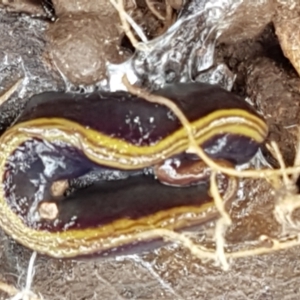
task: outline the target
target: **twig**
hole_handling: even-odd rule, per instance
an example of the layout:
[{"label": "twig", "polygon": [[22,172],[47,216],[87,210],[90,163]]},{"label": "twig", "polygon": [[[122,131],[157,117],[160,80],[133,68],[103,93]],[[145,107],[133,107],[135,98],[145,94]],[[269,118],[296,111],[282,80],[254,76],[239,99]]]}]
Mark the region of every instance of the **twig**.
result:
[{"label": "twig", "polygon": [[[300,207],[300,196],[298,193],[298,188],[296,185],[296,181],[300,173],[293,175],[292,179],[289,179],[285,173],[284,164],[282,157],[277,145],[273,145],[273,149],[281,168],[283,172],[283,176],[284,186],[277,184],[277,188],[275,190],[276,204],[274,210],[274,216],[278,222],[282,225],[283,229],[282,228],[283,233],[291,230],[291,229],[299,231],[299,224],[294,221],[292,217],[293,212]],[[300,132],[298,129],[298,142],[295,159],[294,161],[294,165],[299,165],[300,155],[300,149],[299,145],[300,141]]]},{"label": "twig", "polygon": [[266,237],[266,240],[267,238],[269,242],[272,242],[272,246],[268,247],[258,247],[254,249],[244,250],[243,250],[225,254],[227,258],[239,258],[252,256],[265,254],[270,253],[277,251],[284,250],[297,246],[300,246],[300,241],[298,236],[296,239],[290,241],[286,241],[282,242],[279,240]]},{"label": "twig", "polygon": [[[297,140],[296,153],[294,161],[294,166],[299,166],[300,164],[300,128],[298,125],[297,132],[298,130],[297,135]],[[293,174],[293,178],[292,176],[294,182],[296,182],[299,176],[299,172],[298,174]]]},{"label": "twig", "polygon": [[40,298],[35,295],[31,290],[32,280],[34,276],[34,264],[37,254],[36,252],[33,252],[29,262],[26,280],[26,284],[24,289],[20,291],[19,291],[9,300],[21,300],[25,299],[32,300],[40,300]]},{"label": "twig", "polygon": [[[210,181],[211,185],[211,193],[215,201],[216,206],[221,215],[220,221],[218,219],[216,234],[215,236],[217,241],[216,258],[221,262],[223,269],[228,270],[229,266],[225,257],[224,248],[225,241],[224,238],[224,234],[228,226],[231,225],[231,220],[229,216],[224,207],[224,202],[223,202],[219,193],[216,181],[216,170],[212,170]],[[194,137],[191,125],[183,113],[179,109],[175,103],[166,98],[159,96],[150,94],[138,88],[131,86],[126,76],[124,76],[123,81],[129,92],[143,97],[147,100],[151,102],[158,103],[168,107],[177,117],[183,125],[186,131],[189,138],[190,147],[197,153],[200,148],[197,143]],[[188,243],[186,239],[180,241],[187,246],[192,247],[191,251],[193,252],[194,246]],[[201,158],[201,155],[198,156]]]},{"label": "twig", "polygon": [[[212,250],[202,246],[195,243],[189,238],[183,234],[175,232],[171,230],[165,229],[154,229],[148,231],[136,234],[136,237],[142,239],[146,238],[150,239],[159,236],[163,237],[166,240],[175,242],[179,242],[186,248],[196,257],[201,260],[218,260],[218,254]],[[240,250],[232,252],[224,252],[225,259],[233,259],[266,254],[288,249],[296,246],[300,246],[300,237],[298,236],[291,240],[285,241],[281,241],[277,239],[273,239],[263,235],[263,240],[266,240],[272,244],[269,246],[259,246],[253,249],[244,250]]]},{"label": "twig", "polygon": [[0,290],[4,291],[6,293],[10,296],[12,296],[16,295],[19,291],[13,286],[6,283],[0,281]]},{"label": "twig", "polygon": [[15,91],[16,91],[23,80],[23,78],[20,79],[13,84],[8,90],[4,92],[4,94],[0,96],[0,105],[1,105],[7,101]]},{"label": "twig", "polygon": [[[289,168],[285,168],[282,157],[278,148],[272,144],[281,168],[277,170],[264,170],[238,171],[232,168],[224,167],[216,163],[206,155],[204,151],[196,143],[191,126],[189,122],[179,108],[170,100],[161,96],[151,94],[135,86],[131,86],[126,76],[123,76],[123,83],[127,88],[130,93],[141,97],[148,101],[160,104],[168,107],[177,117],[185,129],[190,142],[189,151],[195,153],[212,169],[211,186],[211,193],[214,198],[216,206],[221,215],[221,219],[217,223],[215,237],[217,241],[217,247],[215,252],[195,244],[187,237],[169,230],[159,229],[140,234],[149,237],[153,234],[153,236],[161,235],[167,239],[180,242],[191,251],[192,254],[201,259],[219,259],[224,269],[228,269],[227,259],[263,254],[285,249],[295,246],[300,245],[299,238],[289,241],[282,242],[275,239],[267,239],[272,242],[272,247],[258,247],[254,249],[238,251],[230,253],[225,253],[224,248],[225,246],[224,233],[227,227],[231,224],[231,220],[228,214],[224,208],[223,202],[219,194],[215,179],[215,172],[219,171],[230,176],[257,178],[276,176],[285,176],[290,173],[299,172],[300,167]],[[300,201],[297,202],[296,206],[300,206]]]},{"label": "twig", "polygon": [[167,0],[166,3],[166,15],[163,28],[161,30],[159,34],[161,35],[161,34],[165,33],[172,24],[173,20],[173,9],[170,4],[169,4]]},{"label": "twig", "polygon": [[111,3],[115,8],[118,11],[121,23],[124,31],[127,36],[134,47],[135,48],[139,50],[144,51],[149,50],[147,46],[145,44],[141,43],[137,40],[132,32],[130,27],[128,23],[130,23],[130,24],[140,38],[145,43],[148,41],[142,30],[140,28],[134,21],[125,11],[124,7],[123,0],[116,0],[119,2],[117,3],[116,4],[115,0],[110,0]]},{"label": "twig", "polygon": [[159,20],[164,21],[165,21],[165,17],[157,10],[151,0],[146,0],[146,3],[149,9]]},{"label": "twig", "polygon": [[190,252],[198,258],[201,259],[209,259],[214,260],[218,259],[215,252],[199,245],[195,244],[190,238],[185,236],[184,234],[178,233],[168,229],[164,229],[158,228],[160,229],[155,229],[143,232],[136,234],[137,239],[141,238],[142,239],[149,238],[147,239],[157,238],[158,235],[168,241],[179,242],[186,248],[190,250]]},{"label": "twig", "polygon": [[[259,178],[270,177],[276,175],[281,176],[282,174],[281,169],[276,170],[272,169],[252,170],[239,170],[221,165],[212,160],[197,144],[194,138],[193,134],[192,129],[189,122],[185,116],[176,105],[170,100],[164,97],[156,95],[153,95],[142,89],[136,86],[132,86],[128,80],[126,75],[124,75],[122,81],[125,86],[129,92],[133,94],[141,97],[150,102],[157,103],[168,107],[175,115],[179,120],[185,129],[190,142],[190,146],[188,152],[194,153],[198,155],[212,170],[218,171],[227,175],[242,178]],[[300,172],[300,166],[296,167],[287,167],[285,170],[286,174],[294,174]]]},{"label": "twig", "polygon": [[[0,290],[1,290],[11,297],[10,300],[17,299],[25,300],[26,299],[24,293],[23,293],[17,289],[13,286],[4,282],[1,282],[0,280]],[[26,295],[28,296],[27,299],[30,300],[40,300],[42,299],[38,297],[32,293],[30,295]],[[14,298],[17,296],[18,294],[18,298]],[[19,298],[22,297],[24,298]]]},{"label": "twig", "polygon": [[[229,215],[225,209],[224,201],[222,199],[218,190],[216,179],[216,172],[212,171],[210,178],[210,192],[214,200],[215,205],[217,209],[221,216],[217,221],[216,226],[215,232],[216,250],[217,257],[221,264],[224,270],[228,270],[229,269],[229,265],[225,256],[225,237],[224,237],[226,230],[232,223],[232,221]],[[227,202],[230,199],[226,199]]]},{"label": "twig", "polygon": [[286,170],[286,166],[283,159],[282,155],[277,144],[273,141],[271,141],[271,145],[274,151],[274,153],[279,164],[282,175],[283,181],[286,187],[290,186],[292,184],[285,170]]}]

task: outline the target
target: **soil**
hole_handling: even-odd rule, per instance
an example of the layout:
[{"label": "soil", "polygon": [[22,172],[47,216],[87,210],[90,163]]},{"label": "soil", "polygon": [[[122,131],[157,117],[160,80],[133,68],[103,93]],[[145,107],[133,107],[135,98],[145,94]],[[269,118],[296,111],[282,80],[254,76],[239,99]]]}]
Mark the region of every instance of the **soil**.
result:
[{"label": "soil", "polygon": [[[92,84],[106,78],[106,63],[121,63],[127,59],[126,52],[120,50],[120,30],[118,30],[119,20],[118,15],[110,16],[101,15],[100,13],[82,13],[78,14],[74,13],[61,16],[55,23],[50,25],[47,34],[47,46],[53,65],[57,67],[73,84]],[[106,25],[110,23],[110,27]]]},{"label": "soil", "polygon": [[28,14],[32,16],[46,16],[45,12],[39,0],[12,0],[14,1],[8,0],[1,0],[0,3],[0,7],[11,13],[13,12],[18,13],[22,12],[20,13]]},{"label": "soil", "polygon": [[107,77],[106,70],[106,64],[109,63],[115,64],[123,62],[129,57],[126,52],[122,51],[120,47],[121,41],[121,29],[119,15],[109,1],[90,1],[82,0],[80,1],[53,1],[53,5],[57,18],[56,22],[50,24],[46,33],[47,41],[47,45],[46,56],[50,58],[53,68],[57,68],[68,80],[74,84],[84,84],[88,85],[93,84]]},{"label": "soil", "polygon": [[270,128],[270,135],[268,141],[275,140],[281,149],[287,165],[292,165],[295,153],[295,145],[297,130],[296,126],[299,122],[299,107],[300,103],[299,86],[300,81],[297,73],[289,61],[284,55],[282,51],[274,29],[273,24],[267,25],[262,33],[254,39],[247,40],[228,45],[222,44],[219,45],[217,54],[218,60],[226,63],[237,76],[233,91],[245,97],[249,97],[253,101],[255,106],[262,112],[266,119]]},{"label": "soil", "polygon": [[[211,262],[200,261],[191,255],[189,251],[175,244],[171,244],[147,254],[140,254],[107,259],[69,260],[59,260],[38,256],[35,266],[35,275],[33,280],[32,291],[50,300],[75,299],[200,299],[300,299],[300,274],[299,247],[266,255],[238,259],[231,262],[230,270],[226,272]],[[243,96],[250,97],[257,109],[263,113],[270,127],[270,140],[277,141],[287,164],[291,165],[294,158],[296,139],[296,125],[300,123],[299,109],[300,91],[300,78],[281,50],[273,25],[269,24],[264,27],[264,31],[257,36],[230,43],[221,42],[217,46],[216,61],[226,63],[237,76],[234,92]],[[64,86],[59,74],[44,65],[45,31],[49,26],[42,21],[9,15],[2,10],[0,27],[1,43],[0,48],[1,82],[4,90],[25,73],[31,77],[6,105],[6,112],[0,118],[2,129],[22,106],[23,102],[33,94],[51,89],[61,90]],[[261,235],[275,237],[280,234],[281,228],[273,216],[274,198],[270,185],[264,180],[244,180],[240,183],[242,188],[232,206],[230,213],[233,223],[226,237],[229,247],[234,249],[255,243]],[[32,252],[17,244],[9,237],[0,231],[0,280],[19,288],[24,288],[28,263]],[[197,233],[193,233],[193,238],[200,243],[212,245],[214,222],[203,227]],[[0,299],[7,299],[7,294],[0,291]],[[22,65],[18,58],[22,55]],[[13,40],[9,35],[13,32]]]}]

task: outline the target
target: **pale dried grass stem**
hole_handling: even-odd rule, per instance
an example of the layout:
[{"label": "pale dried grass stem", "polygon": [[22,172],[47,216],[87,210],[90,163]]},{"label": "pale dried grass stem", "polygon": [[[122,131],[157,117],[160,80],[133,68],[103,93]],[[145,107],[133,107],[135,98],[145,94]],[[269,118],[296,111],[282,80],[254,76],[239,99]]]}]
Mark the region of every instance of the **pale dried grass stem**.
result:
[{"label": "pale dried grass stem", "polygon": [[[143,44],[148,42],[148,40],[142,30],[135,22],[126,12],[124,8],[124,5],[123,0],[117,0],[117,2],[114,0],[110,0],[111,3],[115,8],[118,11],[121,23],[124,31],[126,35],[132,44],[134,48],[143,51],[149,50],[147,46]],[[131,29],[131,26],[135,31],[137,35],[138,35],[142,42],[144,43],[142,43],[137,40],[133,33]]]}]

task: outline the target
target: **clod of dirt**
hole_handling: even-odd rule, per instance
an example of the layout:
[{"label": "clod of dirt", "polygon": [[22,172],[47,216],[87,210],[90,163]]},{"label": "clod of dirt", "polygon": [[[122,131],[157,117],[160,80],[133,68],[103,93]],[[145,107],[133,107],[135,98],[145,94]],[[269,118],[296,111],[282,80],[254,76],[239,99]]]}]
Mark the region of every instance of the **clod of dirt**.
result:
[{"label": "clod of dirt", "polygon": [[242,182],[244,197],[235,202],[231,209],[231,216],[233,223],[226,235],[226,240],[228,244],[236,244],[246,242],[254,241],[258,240],[261,235],[265,235],[271,237],[277,237],[281,232],[281,227],[277,222],[273,214],[275,201],[271,185],[266,181],[247,179],[243,179]]},{"label": "clod of dirt", "polygon": [[289,165],[293,164],[295,152],[295,144],[297,140],[297,126],[300,121],[300,78],[289,61],[282,52],[279,42],[272,25],[268,25],[261,34],[254,39],[250,39],[231,44],[219,44],[216,50],[217,61],[226,63],[229,67],[237,76],[234,88],[234,91],[244,97],[248,96],[254,104],[257,109],[262,112],[268,123],[270,133],[268,139],[269,143],[272,140],[277,142],[281,150],[286,164]]},{"label": "clod of dirt", "polygon": [[84,12],[88,13],[97,12],[101,12],[102,15],[108,16],[113,15],[115,14],[115,10],[113,6],[111,4],[109,0],[101,1],[103,0],[67,0],[69,1],[63,0],[52,0],[53,6],[55,7],[55,11],[58,17],[64,14],[73,13],[80,13]]},{"label": "clod of dirt", "polygon": [[3,8],[9,12],[24,13],[34,16],[46,16],[45,12],[41,4],[41,1],[37,0],[0,0],[0,8]]},{"label": "clod of dirt", "polygon": [[121,51],[119,47],[120,39],[120,32],[117,27],[118,21],[118,16],[106,16],[99,13],[80,13],[64,15],[58,19],[55,23],[50,26],[47,32],[48,44],[48,48],[50,55],[56,66],[73,84],[92,84],[105,78],[106,76],[106,63],[120,63],[126,59],[126,53]]},{"label": "clod of dirt", "polygon": [[274,4],[272,0],[267,0],[265,1],[243,1],[238,5],[236,9],[233,9],[234,13],[229,12],[225,18],[225,20],[221,23],[224,30],[219,40],[220,44],[223,42],[229,44],[256,37],[260,34],[268,23],[271,22],[275,12]]},{"label": "clod of dirt", "polygon": [[53,4],[58,20],[54,23],[50,24],[46,34],[48,44],[47,49],[48,53],[44,56],[50,57],[52,64],[57,68],[74,84],[83,84],[90,85],[106,78],[106,63],[120,63],[124,61],[128,58],[128,54],[120,50],[120,44],[121,28],[118,14],[109,1],[103,1],[77,0],[65,1],[53,0]]},{"label": "clod of dirt", "polygon": [[[160,35],[163,28],[163,21],[159,20],[148,8],[141,5],[142,6],[137,6],[136,8],[131,10],[127,10],[127,11],[131,16],[133,19],[140,27],[143,31],[147,38],[150,40]],[[165,13],[165,9],[166,9],[164,4],[161,4],[161,13],[164,17]],[[136,34],[134,35],[138,38]]]},{"label": "clod of dirt", "polygon": [[297,86],[299,86],[300,80],[294,72],[286,73],[284,69],[277,65],[276,62],[269,58],[263,57],[253,60],[248,66],[248,72],[246,81],[247,93],[255,103],[259,106],[265,117],[269,125],[270,131],[270,135],[269,139],[277,142],[282,150],[285,160],[288,165],[292,165],[294,160],[295,148],[294,144],[297,140],[297,130],[296,125],[299,125],[300,101],[300,95]]},{"label": "clod of dirt", "polygon": [[281,5],[278,6],[277,10],[277,14],[274,20],[274,24],[278,38],[285,56],[289,59],[300,76],[300,30],[299,26],[300,18],[299,16],[300,12],[299,2],[292,0],[288,0],[286,1],[281,1]]}]

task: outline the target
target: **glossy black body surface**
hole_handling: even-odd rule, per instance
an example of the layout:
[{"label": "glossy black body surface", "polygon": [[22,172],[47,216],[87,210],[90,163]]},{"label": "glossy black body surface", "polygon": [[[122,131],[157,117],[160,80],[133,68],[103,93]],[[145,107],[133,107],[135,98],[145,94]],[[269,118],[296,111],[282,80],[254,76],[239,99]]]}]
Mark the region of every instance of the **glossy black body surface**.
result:
[{"label": "glossy black body surface", "polygon": [[[35,96],[30,99],[16,123],[18,123],[40,118],[60,118],[72,121],[95,130],[109,136],[115,137],[136,145],[150,145],[156,142],[174,132],[180,128],[181,124],[171,111],[166,106],[151,103],[139,97],[133,96],[126,92],[98,92],[90,94],[75,94],[59,92],[47,92]],[[169,98],[178,105],[189,121],[195,121],[208,114],[218,110],[237,108],[244,109],[256,115],[253,109],[241,98],[225,90],[218,86],[201,83],[193,83],[189,84],[180,84],[169,86],[153,93]]]}]

